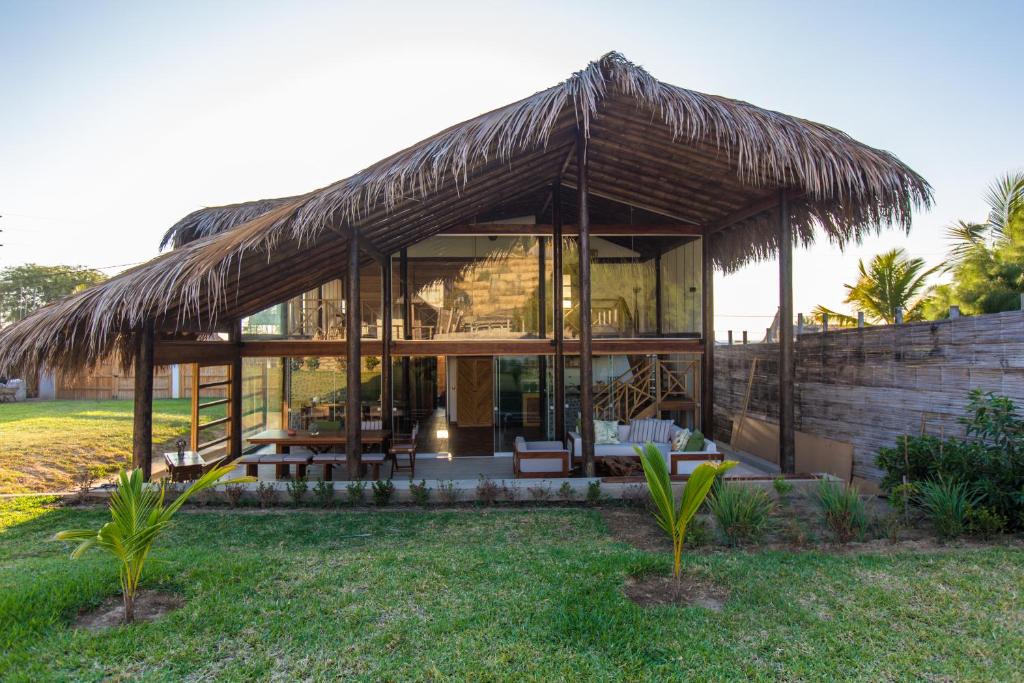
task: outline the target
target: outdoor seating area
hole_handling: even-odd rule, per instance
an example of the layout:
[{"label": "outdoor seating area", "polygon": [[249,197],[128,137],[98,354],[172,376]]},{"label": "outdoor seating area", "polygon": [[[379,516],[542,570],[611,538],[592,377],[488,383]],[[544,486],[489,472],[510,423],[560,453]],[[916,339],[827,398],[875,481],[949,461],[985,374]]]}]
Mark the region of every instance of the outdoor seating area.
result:
[{"label": "outdoor seating area", "polygon": [[0,403],[9,402],[16,402],[26,400],[26,389],[25,382],[20,379],[0,379]]}]

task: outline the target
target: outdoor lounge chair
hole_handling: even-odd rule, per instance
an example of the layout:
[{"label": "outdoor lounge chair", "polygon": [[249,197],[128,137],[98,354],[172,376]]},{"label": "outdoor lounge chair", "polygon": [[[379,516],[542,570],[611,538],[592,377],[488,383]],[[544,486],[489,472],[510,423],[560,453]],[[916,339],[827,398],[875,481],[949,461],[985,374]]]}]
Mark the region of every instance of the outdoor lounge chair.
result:
[{"label": "outdoor lounge chair", "polygon": [[515,478],[535,478],[568,477],[570,469],[569,452],[560,441],[527,441],[521,436],[517,436],[514,442],[513,469]]}]

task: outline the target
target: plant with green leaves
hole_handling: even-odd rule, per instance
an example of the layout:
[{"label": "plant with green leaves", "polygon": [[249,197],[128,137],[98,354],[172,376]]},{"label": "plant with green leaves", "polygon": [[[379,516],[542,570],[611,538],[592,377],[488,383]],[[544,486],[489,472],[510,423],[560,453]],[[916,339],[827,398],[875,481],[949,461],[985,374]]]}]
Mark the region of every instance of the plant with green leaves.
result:
[{"label": "plant with green leaves", "polygon": [[932,524],[936,532],[941,538],[950,539],[962,535],[968,527],[970,511],[980,503],[982,497],[978,491],[964,482],[956,482],[940,478],[934,481],[927,481],[920,484],[917,502]]},{"label": "plant with green leaves", "polygon": [[864,536],[869,524],[869,517],[865,503],[857,487],[823,478],[819,483],[816,495],[826,524],[835,536],[837,541],[844,544]]},{"label": "plant with green leaves", "polygon": [[708,499],[708,508],[715,519],[719,532],[727,544],[732,546],[759,541],[772,526],[772,515],[776,508],[775,503],[766,491],[758,487],[739,483],[727,483],[723,480],[718,480],[711,495]]},{"label": "plant with green leaves", "polygon": [[688,527],[707,495],[716,478],[736,465],[736,461],[725,461],[720,464],[701,463],[690,476],[677,505],[672,489],[670,475],[663,455],[653,443],[646,443],[643,449],[633,446],[640,459],[654,506],[654,516],[658,524],[671,538],[673,545],[673,576],[678,579],[681,573],[681,555]]},{"label": "plant with green leaves", "polygon": [[[217,484],[219,479],[234,470],[233,464],[212,469],[191,485],[165,506],[165,485],[156,486],[145,483],[141,469],[120,472],[118,486],[111,496],[109,506],[112,519],[99,529],[72,529],[59,532],[54,536],[55,540],[79,542],[70,558],[77,559],[93,546],[106,551],[115,557],[120,565],[119,575],[124,605],[124,621],[131,624],[134,620],[134,603],[148,554],[159,534],[169,526],[175,513],[190,497]],[[254,481],[254,478],[239,478],[232,482]]]}]

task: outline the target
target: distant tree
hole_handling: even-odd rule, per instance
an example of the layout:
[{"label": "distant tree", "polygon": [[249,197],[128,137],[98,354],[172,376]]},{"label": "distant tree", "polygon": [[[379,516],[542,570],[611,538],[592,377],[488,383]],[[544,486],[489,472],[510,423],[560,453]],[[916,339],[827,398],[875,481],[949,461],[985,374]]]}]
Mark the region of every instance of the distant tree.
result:
[{"label": "distant tree", "polygon": [[1024,171],[998,177],[989,188],[986,196],[989,212],[985,221],[980,224],[961,220],[946,229],[951,246],[946,270],[952,274],[952,282],[934,288],[927,312],[930,317],[943,317],[948,314],[949,305],[957,305],[966,314],[992,313],[1017,309],[1020,305],[1020,295],[1024,290]]},{"label": "distant tree", "polygon": [[69,295],[105,280],[106,276],[99,271],[80,266],[47,266],[36,264],[26,264],[0,269],[0,322],[14,322],[22,319],[37,309]]},{"label": "distant tree", "polygon": [[[927,281],[940,267],[927,268],[924,259],[909,257],[903,249],[897,248],[877,255],[866,266],[862,258],[858,263],[859,276],[855,284],[844,284],[847,291],[845,303],[852,305],[855,310],[863,312],[867,321],[878,324],[891,324],[896,321],[896,309],[902,309],[904,321],[925,320],[925,308],[928,302]],[[828,314],[830,323],[840,326],[856,325],[856,318],[819,305],[814,309],[812,320],[820,321],[823,314]]]}]

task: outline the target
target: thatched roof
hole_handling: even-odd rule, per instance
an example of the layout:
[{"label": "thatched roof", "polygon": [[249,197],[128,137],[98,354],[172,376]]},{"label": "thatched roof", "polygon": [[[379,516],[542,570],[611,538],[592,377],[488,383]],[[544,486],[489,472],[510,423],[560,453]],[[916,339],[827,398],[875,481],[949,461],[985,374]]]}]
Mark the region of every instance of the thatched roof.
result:
[{"label": "thatched roof", "polygon": [[[92,289],[44,309],[0,333],[0,367],[44,365],[77,370],[116,350],[126,351],[144,320],[154,318],[162,332],[214,330],[220,320],[247,315],[343,274],[348,229],[354,226],[382,253],[391,253],[455,225],[515,211],[543,212],[552,182],[560,179],[570,189],[576,181],[574,146],[578,129],[587,139],[589,191],[607,206],[627,206],[643,214],[706,227],[715,264],[727,271],[773,254],[777,246],[776,218],[771,207],[781,188],[791,192],[790,213],[798,242],[810,244],[817,225],[836,244],[856,241],[891,224],[909,229],[912,210],[931,203],[928,183],[890,153],[863,145],[836,129],[727,98],[699,93],[661,82],[617,53],[609,53],[558,85],[445,130],[350,177],[304,195],[204,209],[192,213],[170,229],[162,242],[175,248]],[[570,190],[565,204],[568,222],[574,220]]]}]

